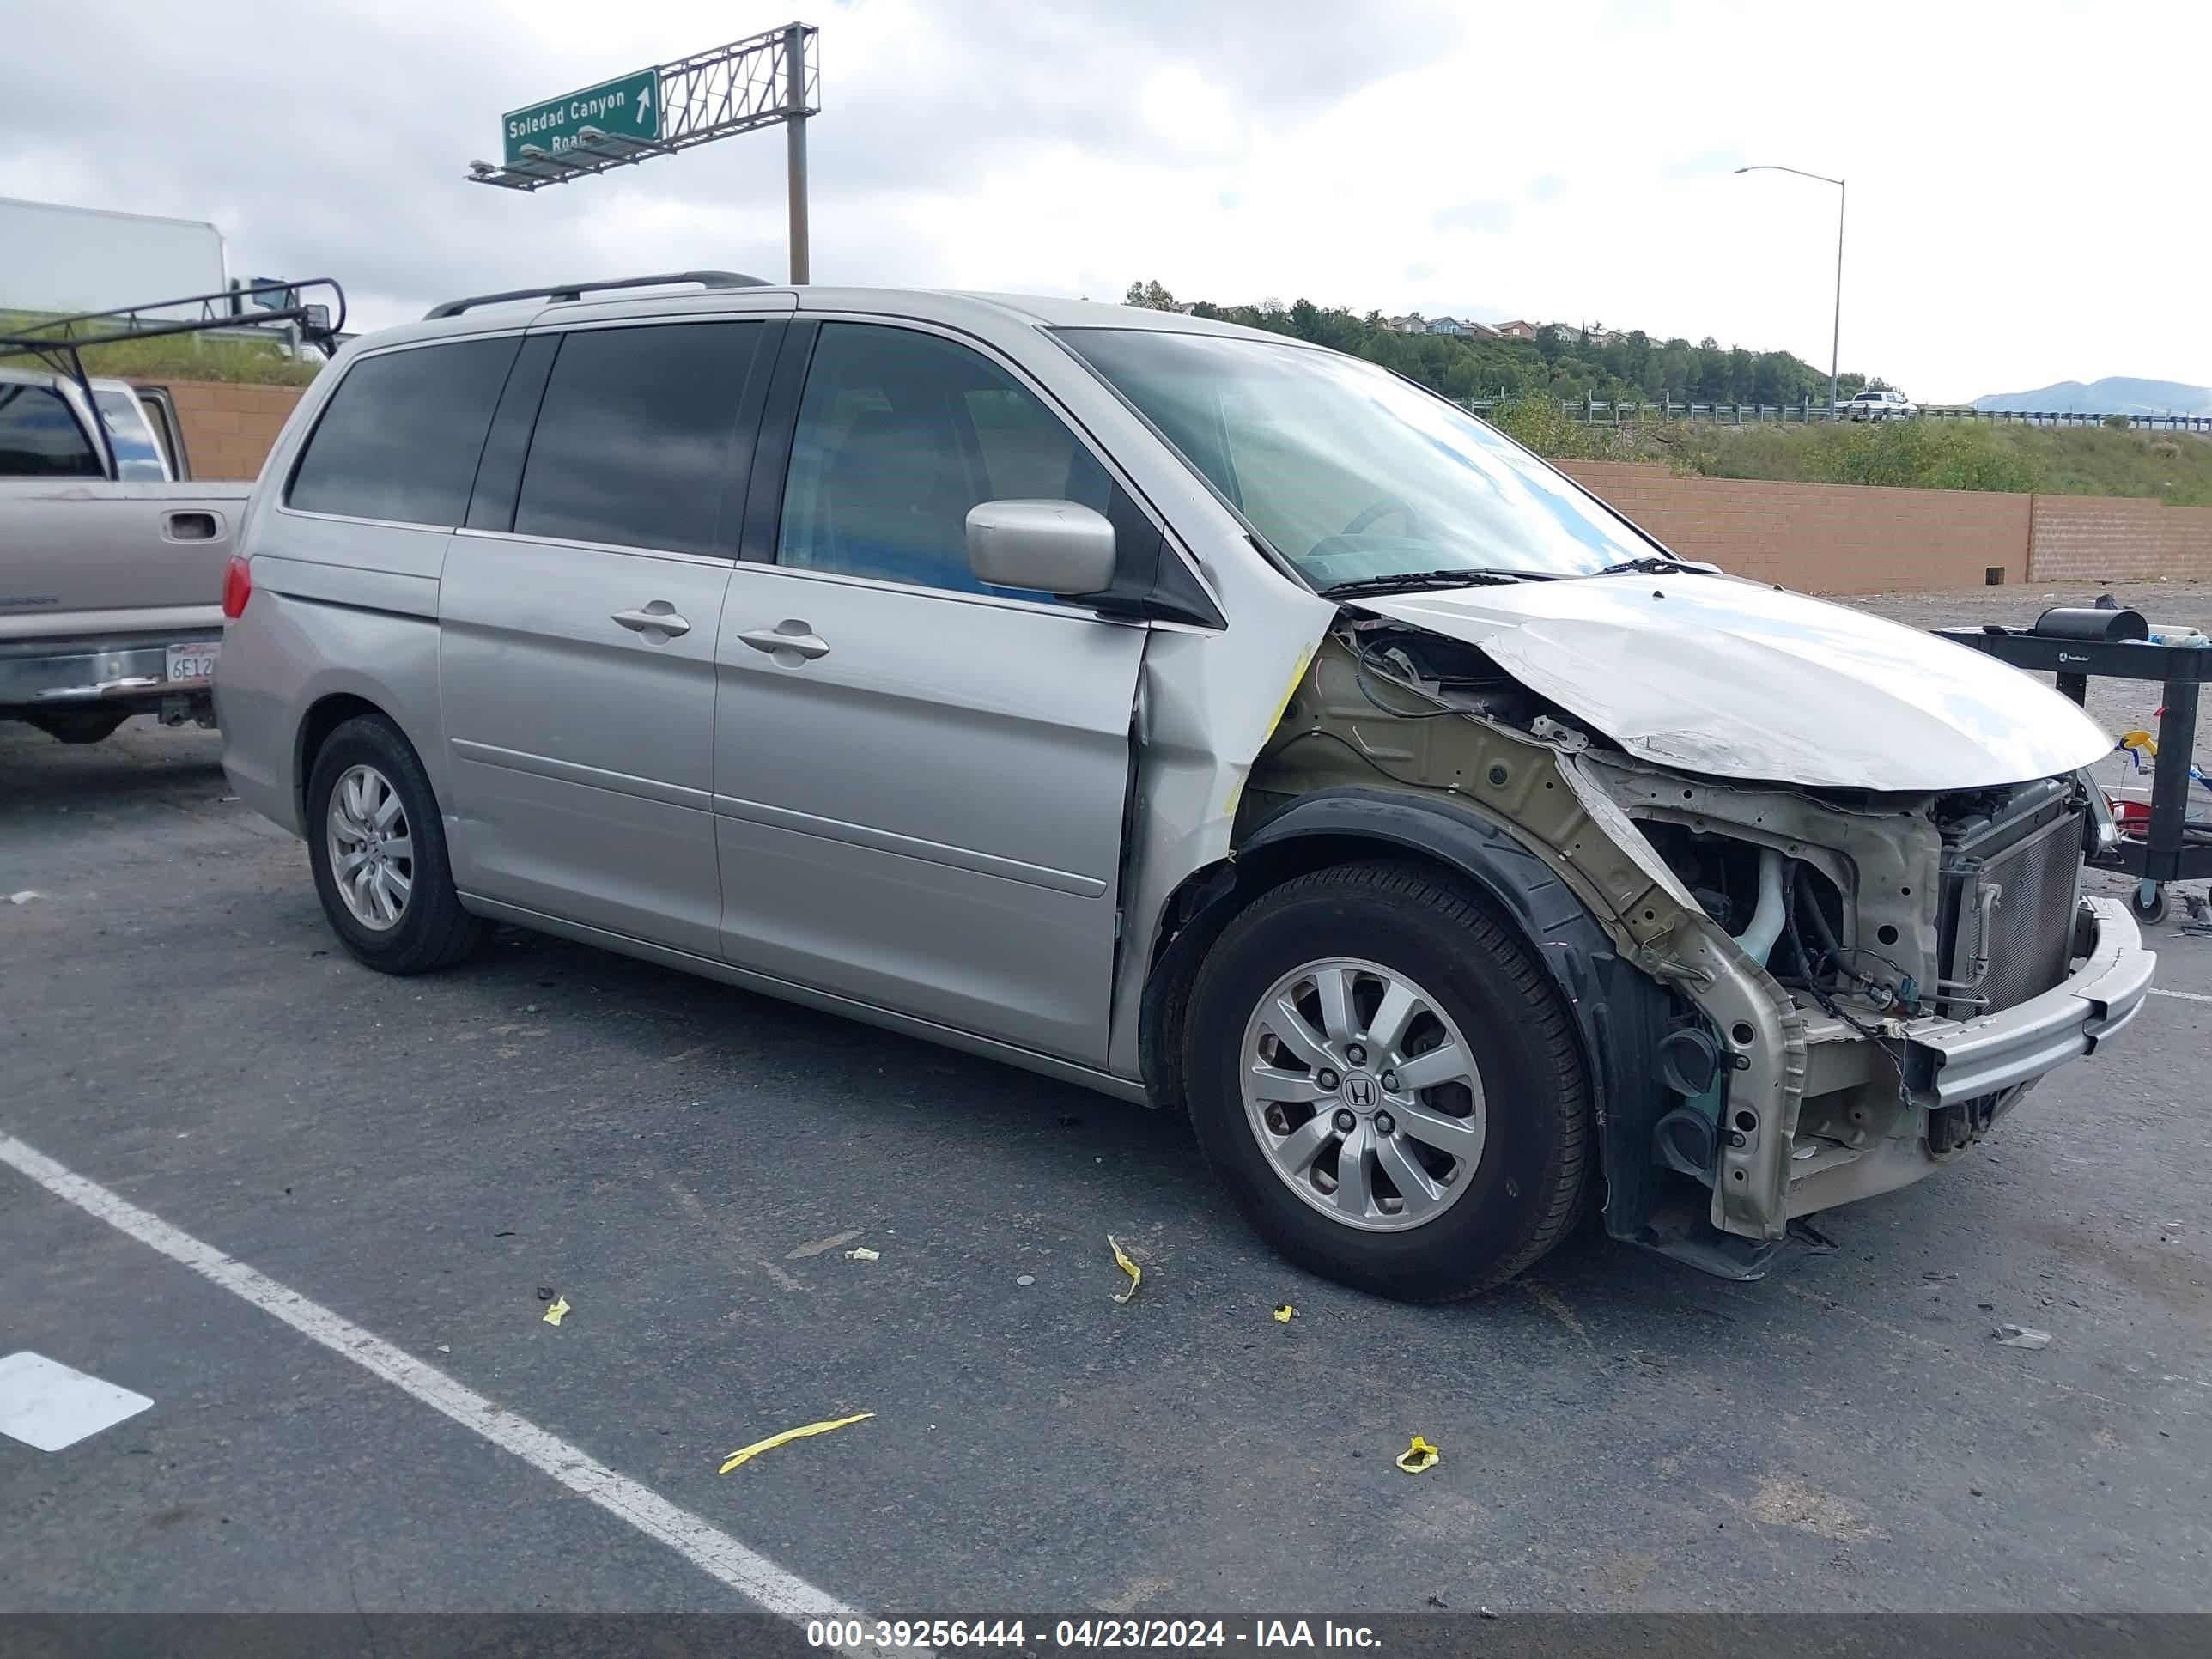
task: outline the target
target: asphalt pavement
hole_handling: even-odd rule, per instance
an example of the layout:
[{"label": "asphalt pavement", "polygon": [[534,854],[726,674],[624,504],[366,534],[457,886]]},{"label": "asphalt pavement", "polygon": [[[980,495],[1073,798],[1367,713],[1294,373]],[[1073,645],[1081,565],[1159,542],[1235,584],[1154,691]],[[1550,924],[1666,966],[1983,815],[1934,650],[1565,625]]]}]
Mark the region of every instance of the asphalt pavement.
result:
[{"label": "asphalt pavement", "polygon": [[[1310,1279],[1274,1260],[1229,1212],[1180,1120],[578,945],[508,929],[480,962],[433,979],[389,980],[353,965],[325,930],[300,845],[228,798],[214,734],[132,724],[84,750],[0,726],[0,1133],[299,1295],[335,1330],[373,1333],[514,1422],[849,1606],[879,1613],[1527,1611],[2212,1611],[2212,1208],[2205,1196],[2212,937],[2155,928],[2164,990],[2120,1043],[2046,1082],[1984,1147],[1921,1184],[1823,1218],[1839,1249],[1741,1286],[1585,1235],[1497,1294],[1446,1309],[1396,1306]],[[0,1166],[0,1354],[27,1348],[153,1398],[153,1407],[56,1454],[0,1437],[0,1611],[710,1611],[745,1606],[731,1583],[525,1457],[303,1330],[9,1168]],[[789,1427],[866,1412],[872,1417],[717,1473],[729,1451]],[[1443,1453],[1419,1477],[1392,1464],[1417,1432]],[[2045,1349],[2000,1346],[2002,1323],[2048,1329]],[[1107,1245],[1111,1234],[1145,1268],[1133,1298]]]}]

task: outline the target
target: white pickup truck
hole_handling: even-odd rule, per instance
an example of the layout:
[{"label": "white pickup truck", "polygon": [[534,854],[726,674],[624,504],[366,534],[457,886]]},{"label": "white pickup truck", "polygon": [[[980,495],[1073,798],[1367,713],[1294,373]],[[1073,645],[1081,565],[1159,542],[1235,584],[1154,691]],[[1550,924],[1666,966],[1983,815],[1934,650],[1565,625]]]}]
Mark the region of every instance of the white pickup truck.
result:
[{"label": "white pickup truck", "polygon": [[172,426],[155,426],[135,387],[118,380],[76,381],[65,374],[0,365],[0,719],[22,719],[64,743],[99,742],[134,713],[155,714],[169,723],[214,723],[208,685],[222,640],[221,585],[249,484],[185,483]]}]

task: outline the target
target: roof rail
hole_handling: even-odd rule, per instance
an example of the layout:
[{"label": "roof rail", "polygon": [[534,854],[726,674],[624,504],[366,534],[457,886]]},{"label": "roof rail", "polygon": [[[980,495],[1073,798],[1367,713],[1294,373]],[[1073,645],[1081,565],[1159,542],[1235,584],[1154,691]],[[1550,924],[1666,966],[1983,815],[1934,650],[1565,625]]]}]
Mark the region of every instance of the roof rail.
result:
[{"label": "roof rail", "polygon": [[690,283],[710,289],[771,285],[764,279],[740,273],[715,270],[696,270],[556,285],[471,296],[440,303],[426,313],[426,320],[452,317],[479,307],[526,300],[574,301],[589,292]]}]

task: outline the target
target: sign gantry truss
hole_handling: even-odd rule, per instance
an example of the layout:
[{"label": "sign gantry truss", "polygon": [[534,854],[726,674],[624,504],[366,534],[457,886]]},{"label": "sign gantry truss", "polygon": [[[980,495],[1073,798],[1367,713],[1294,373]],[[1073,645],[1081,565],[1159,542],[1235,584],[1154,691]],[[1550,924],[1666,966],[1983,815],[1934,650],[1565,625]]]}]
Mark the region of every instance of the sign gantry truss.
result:
[{"label": "sign gantry truss", "polygon": [[471,162],[472,181],[512,190],[530,191],[781,122],[798,124],[818,112],[819,77],[817,27],[797,22],[657,67],[657,106],[651,137],[622,130],[628,124],[611,113],[601,125],[586,118],[561,125],[554,144],[512,143],[506,164]]}]

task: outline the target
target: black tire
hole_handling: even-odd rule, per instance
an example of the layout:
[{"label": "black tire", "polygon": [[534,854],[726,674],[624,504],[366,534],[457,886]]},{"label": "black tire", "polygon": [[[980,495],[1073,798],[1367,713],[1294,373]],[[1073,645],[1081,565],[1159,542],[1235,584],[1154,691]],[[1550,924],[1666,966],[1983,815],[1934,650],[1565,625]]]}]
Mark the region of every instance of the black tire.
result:
[{"label": "black tire", "polygon": [[[362,715],[347,720],[333,731],[312,761],[303,815],[315,884],[329,923],[349,953],[367,967],[397,976],[431,972],[455,965],[481,949],[495,931],[495,923],[464,910],[455,892],[436,799],[417,755],[395,726],[380,715]],[[386,781],[399,800],[410,848],[410,889],[396,921],[380,930],[358,921],[341,896],[332,866],[330,827],[332,793],[353,768],[370,766]]]},{"label": "black tire", "polygon": [[[1189,1113],[1199,1143],[1247,1220],[1283,1255],[1314,1273],[1358,1289],[1410,1302],[1440,1302],[1478,1294],[1523,1271],[1571,1232],[1595,1176],[1588,1076],[1565,1009],[1529,950],[1462,884],[1424,866],[1382,862],[1335,866],[1295,878],[1261,896],[1228,925],[1200,968],[1192,994],[1182,1059]],[[1295,1193],[1266,1154],[1247,1117],[1241,1082],[1246,1027],[1272,986],[1302,966],[1331,957],[1359,958],[1407,976],[1427,991],[1462,1032],[1483,1085],[1486,1134],[1462,1195],[1432,1220],[1397,1231],[1367,1231],[1328,1216]]]}]

